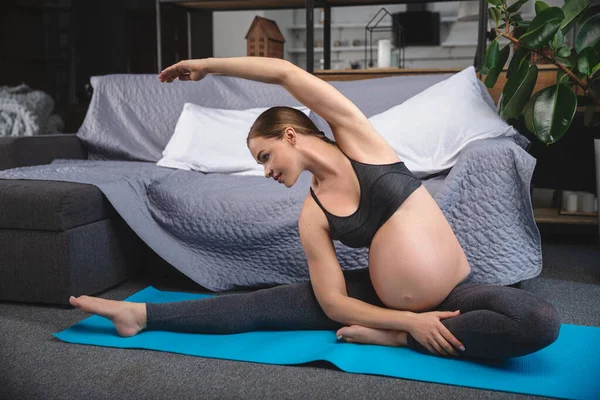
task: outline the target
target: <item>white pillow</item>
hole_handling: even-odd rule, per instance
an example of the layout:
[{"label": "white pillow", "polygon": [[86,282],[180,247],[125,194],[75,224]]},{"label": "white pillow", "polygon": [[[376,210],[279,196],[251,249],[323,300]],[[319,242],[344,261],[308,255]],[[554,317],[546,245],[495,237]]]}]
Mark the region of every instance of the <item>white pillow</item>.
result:
[{"label": "white pillow", "polygon": [[488,138],[513,135],[517,132],[493,110],[483,96],[474,68],[471,66],[438,83],[400,104],[389,109],[382,113],[372,116],[369,120],[377,132],[383,136],[410,170],[419,178],[451,168],[456,162],[459,153],[470,141]]},{"label": "white pillow", "polygon": [[[208,173],[224,173],[236,175],[247,175],[264,176],[264,168],[255,161],[247,147],[246,139],[252,125],[258,116],[271,107],[240,110],[221,109],[205,107],[186,102],[176,125],[175,131],[162,154],[163,158],[157,162],[157,166],[197,171]],[[311,111],[306,107],[294,107],[308,115]]]}]

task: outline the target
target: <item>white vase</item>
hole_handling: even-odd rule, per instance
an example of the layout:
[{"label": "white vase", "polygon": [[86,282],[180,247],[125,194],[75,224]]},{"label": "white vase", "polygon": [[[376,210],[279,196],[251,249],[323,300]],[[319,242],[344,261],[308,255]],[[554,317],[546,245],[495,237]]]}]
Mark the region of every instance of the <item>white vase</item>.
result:
[{"label": "white vase", "polygon": [[598,218],[598,222],[599,236],[600,234],[600,139],[594,139],[595,149],[595,160],[596,172],[597,196],[597,200],[598,210],[597,214]]}]

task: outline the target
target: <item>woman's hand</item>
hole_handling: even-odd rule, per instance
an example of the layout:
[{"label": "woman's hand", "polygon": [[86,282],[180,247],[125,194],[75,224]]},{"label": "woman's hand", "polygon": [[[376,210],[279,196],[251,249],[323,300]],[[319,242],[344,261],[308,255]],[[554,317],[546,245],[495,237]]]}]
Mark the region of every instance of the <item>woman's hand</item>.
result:
[{"label": "woman's hand", "polygon": [[460,311],[453,312],[433,311],[432,312],[416,313],[413,321],[410,326],[409,332],[413,337],[417,341],[430,352],[437,355],[445,356],[452,355],[456,356],[459,354],[456,349],[464,350],[463,344],[455,338],[453,334],[441,323],[442,319],[450,318],[459,315]]},{"label": "woman's hand", "polygon": [[203,79],[207,74],[203,59],[195,59],[191,60],[183,60],[163,70],[158,77],[160,81],[169,83],[178,78],[182,81],[187,81],[191,80],[196,81]]}]

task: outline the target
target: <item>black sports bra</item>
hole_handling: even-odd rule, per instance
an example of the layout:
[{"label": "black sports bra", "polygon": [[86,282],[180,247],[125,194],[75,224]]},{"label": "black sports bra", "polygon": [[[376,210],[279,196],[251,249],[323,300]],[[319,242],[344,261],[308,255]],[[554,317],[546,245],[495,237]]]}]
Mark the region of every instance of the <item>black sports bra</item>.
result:
[{"label": "black sports bra", "polygon": [[326,210],[319,201],[311,186],[310,191],[314,200],[324,212],[328,220],[332,239],[340,241],[347,246],[355,248],[364,247],[369,247],[373,237],[378,230],[394,213],[406,199],[411,194],[422,185],[421,181],[411,173],[402,161],[391,164],[377,165],[361,163],[348,157],[359,181],[360,189],[360,199],[358,208],[353,214],[343,217],[333,215]]}]

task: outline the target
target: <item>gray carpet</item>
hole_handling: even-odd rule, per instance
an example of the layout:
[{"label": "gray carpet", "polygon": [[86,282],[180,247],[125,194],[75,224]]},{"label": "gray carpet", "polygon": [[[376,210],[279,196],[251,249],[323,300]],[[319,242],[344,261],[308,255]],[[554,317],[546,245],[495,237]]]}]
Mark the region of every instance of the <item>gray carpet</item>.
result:
[{"label": "gray carpet", "polygon": [[[203,358],[145,350],[132,350],[69,344],[54,338],[50,333],[60,331],[89,316],[79,310],[56,307],[0,302],[0,399],[171,399],[305,399],[403,399],[522,399],[535,397],[385,377],[346,373],[325,362],[317,362],[300,366],[279,366]],[[565,323],[600,326],[600,245],[544,244],[544,268],[541,276],[523,283],[521,288],[543,296],[557,306]],[[151,284],[162,290],[189,290],[190,281],[167,279],[158,282],[153,274],[130,280],[102,294],[104,298],[121,300]]]}]

